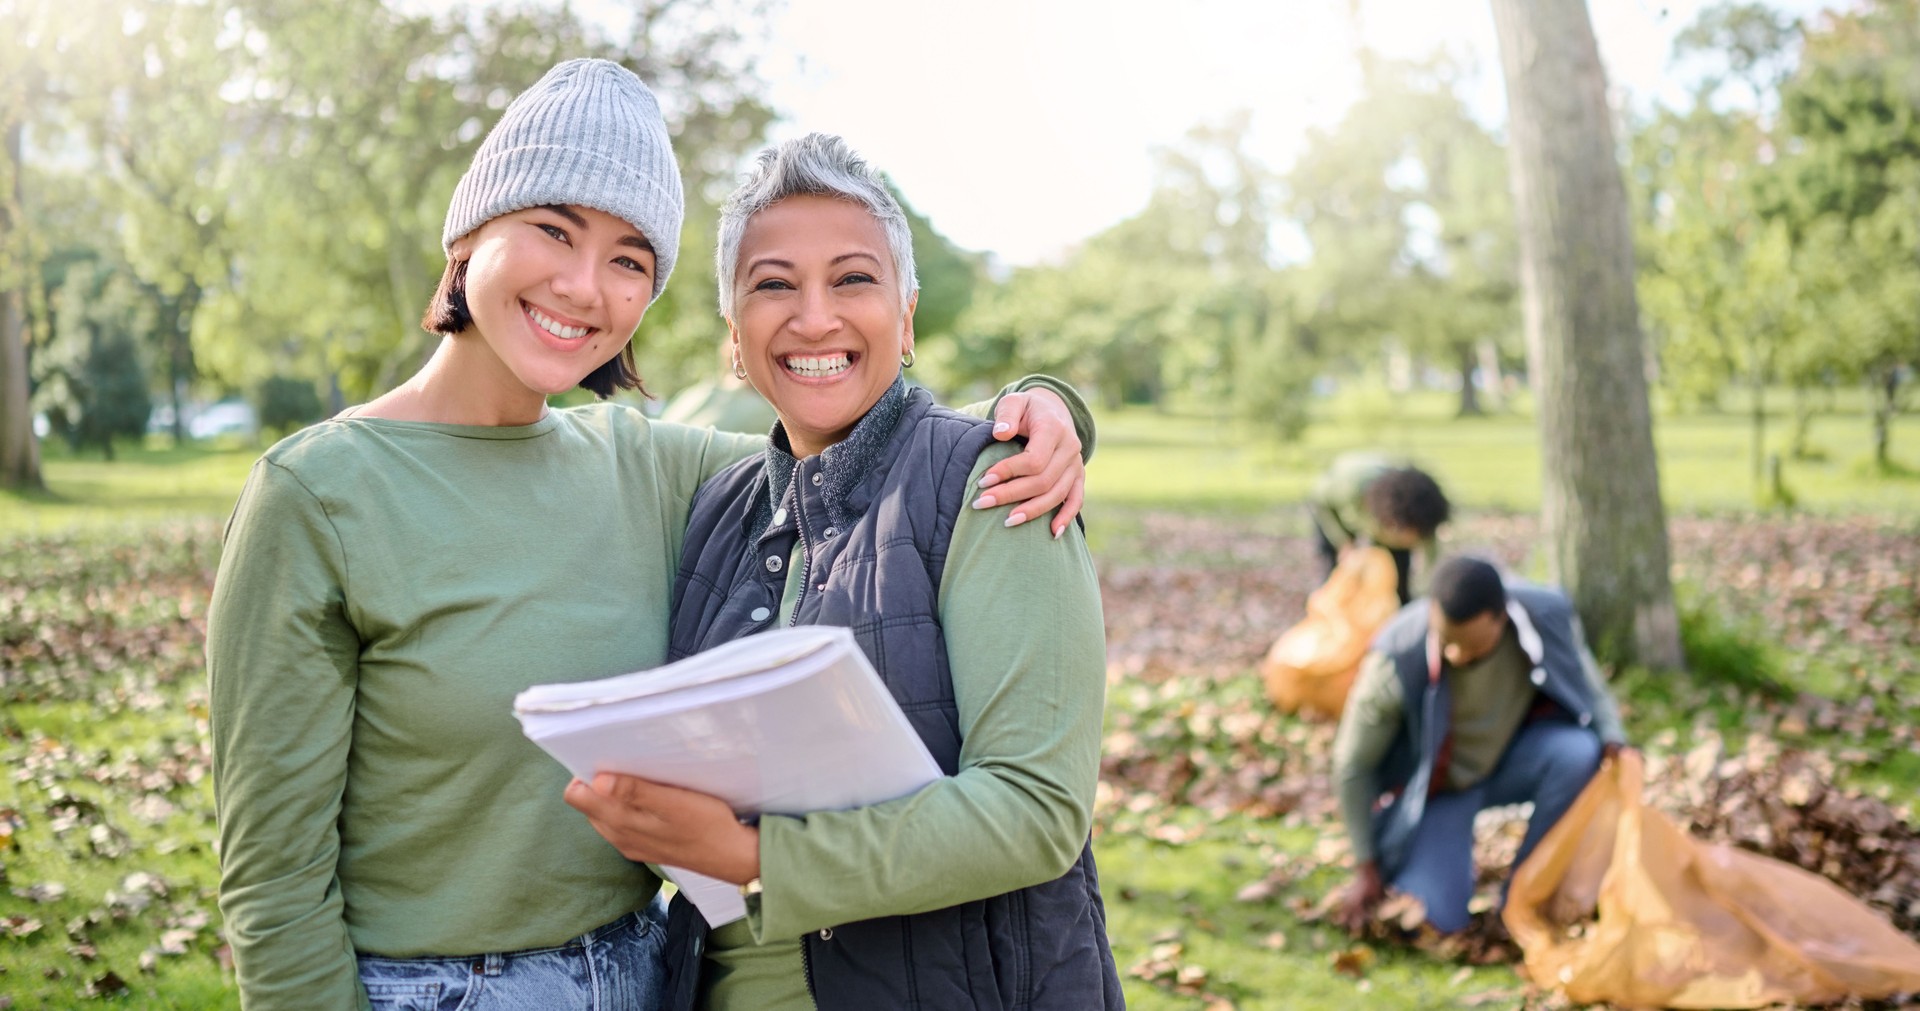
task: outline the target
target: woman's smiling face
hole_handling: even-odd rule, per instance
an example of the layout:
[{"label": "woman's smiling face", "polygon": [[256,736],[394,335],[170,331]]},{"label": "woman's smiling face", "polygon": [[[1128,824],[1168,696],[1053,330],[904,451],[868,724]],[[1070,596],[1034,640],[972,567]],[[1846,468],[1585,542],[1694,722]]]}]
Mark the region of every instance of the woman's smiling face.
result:
[{"label": "woman's smiling face", "polygon": [[840,441],[898,377],[902,356],[913,347],[912,314],[917,295],[903,301],[893,257],[881,225],[863,205],[834,197],[804,195],[785,198],[753,215],[744,228],[736,267],[734,317],[728,321],[732,339],[749,381],[777,410],[796,456],[811,456]]},{"label": "woman's smiling face", "polygon": [[513,376],[531,390],[550,395],[568,391],[622,350],[636,329],[650,301],[655,258],[651,244],[624,220],[595,209],[572,206],[541,206],[500,215],[454,243],[450,252],[467,258],[466,300],[480,338]]}]

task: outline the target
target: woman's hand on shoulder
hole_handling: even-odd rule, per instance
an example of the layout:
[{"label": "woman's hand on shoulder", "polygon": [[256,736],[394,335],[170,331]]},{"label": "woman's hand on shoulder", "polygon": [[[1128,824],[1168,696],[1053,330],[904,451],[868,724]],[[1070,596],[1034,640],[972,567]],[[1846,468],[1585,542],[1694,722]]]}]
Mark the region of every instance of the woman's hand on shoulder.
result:
[{"label": "woman's hand on shoulder", "polygon": [[1058,509],[1049,526],[1057,539],[1078,514],[1084,499],[1085,465],[1082,456],[1082,444],[1067,406],[1056,393],[1046,389],[1031,389],[1002,396],[995,411],[994,437],[1002,442],[1022,435],[1027,440],[1025,450],[990,467],[979,483],[982,494],[973,501],[973,508],[1012,507],[1005,525],[1014,527]]},{"label": "woman's hand on shoulder", "polygon": [[584,814],[594,829],[631,861],[679,867],[735,884],[743,884],[759,876],[758,829],[740,822],[728,804],[717,797],[624,775],[599,773],[591,784],[575,779],[565,789],[564,801]]}]

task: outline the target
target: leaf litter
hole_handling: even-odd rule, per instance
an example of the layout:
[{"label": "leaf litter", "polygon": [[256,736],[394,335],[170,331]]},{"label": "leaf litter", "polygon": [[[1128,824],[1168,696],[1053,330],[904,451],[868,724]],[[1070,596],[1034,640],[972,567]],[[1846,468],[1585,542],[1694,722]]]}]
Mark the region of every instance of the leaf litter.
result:
[{"label": "leaf litter", "polygon": [[[1729,740],[1708,716],[1735,699],[1703,686],[1695,725],[1635,742],[1647,753],[1649,800],[1702,838],[1732,844],[1821,873],[1920,939],[1920,834],[1908,794],[1866,793],[1842,785],[1846,775],[1920,745],[1920,538],[1910,526],[1869,518],[1686,518],[1673,521],[1675,578],[1708,588],[1721,618],[1740,628],[1763,628],[1788,655],[1852,667],[1852,697],[1738,695],[1747,735]],[[1302,922],[1327,922],[1340,894],[1300,895],[1299,884],[1319,869],[1352,867],[1328,779],[1333,726],[1277,715],[1263,697],[1252,670],[1275,636],[1299,618],[1319,572],[1311,544],[1289,520],[1146,513],[1138,534],[1101,573],[1107,620],[1110,698],[1096,831],[1137,834],[1176,847],[1205,832],[1181,811],[1198,809],[1208,822],[1232,811],[1322,833],[1307,854],[1284,854],[1235,896],[1242,903],[1283,903]],[[1405,945],[1466,965],[1517,964],[1520,956],[1495,912],[1501,883],[1519,845],[1529,808],[1484,811],[1475,826],[1477,885],[1470,928],[1451,937],[1434,933],[1412,897],[1390,896],[1352,946],[1330,953],[1329,970],[1364,980],[1376,945]],[[1533,516],[1491,516],[1462,523],[1451,544],[1524,572],[1539,529]],[[1179,991],[1180,945],[1159,943],[1130,974]],[[1566,1006],[1551,992],[1524,988],[1461,996],[1460,1006]],[[1826,752],[1793,746],[1812,732],[1847,742]],[[1909,1007],[1898,1002],[1854,1003],[1847,1007]]]}]

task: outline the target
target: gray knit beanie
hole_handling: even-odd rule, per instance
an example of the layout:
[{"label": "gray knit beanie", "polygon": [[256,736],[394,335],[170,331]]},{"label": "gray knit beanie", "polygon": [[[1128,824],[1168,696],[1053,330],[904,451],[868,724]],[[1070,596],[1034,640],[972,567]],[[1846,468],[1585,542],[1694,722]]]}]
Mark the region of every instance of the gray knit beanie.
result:
[{"label": "gray knit beanie", "polygon": [[530,207],[553,204],[590,207],[618,217],[636,227],[652,245],[656,256],[652,298],[658,299],[674,266],[684,211],[682,183],[664,120],[654,95],[634,73],[617,63],[599,59],[572,59],[558,64],[513,101],[481,144],[472,163],[455,188],[443,229],[443,249],[493,218]]}]

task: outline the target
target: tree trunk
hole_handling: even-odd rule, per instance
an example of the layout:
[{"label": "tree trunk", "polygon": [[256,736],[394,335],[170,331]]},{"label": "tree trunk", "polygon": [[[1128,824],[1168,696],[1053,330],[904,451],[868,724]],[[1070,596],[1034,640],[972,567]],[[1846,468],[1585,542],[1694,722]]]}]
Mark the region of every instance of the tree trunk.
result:
[{"label": "tree trunk", "polygon": [[1794,460],[1806,460],[1811,458],[1810,431],[1814,410],[1811,397],[1804,382],[1796,382],[1793,388],[1794,426],[1789,455]]},{"label": "tree trunk", "polygon": [[1492,0],[1509,103],[1509,154],[1520,245],[1524,318],[1543,457],[1543,518],[1553,577],[1569,590],[1596,649],[1617,660],[1676,670],[1683,664],[1670,579],[1668,542],[1649,410],[1644,343],[1638,324],[1631,231],[1596,42],[1584,0]]},{"label": "tree trunk", "polygon": [[1885,472],[1890,469],[1890,436],[1893,418],[1897,411],[1899,378],[1899,366],[1889,365],[1877,371],[1873,379],[1874,393],[1872,413],[1874,463],[1880,471]]},{"label": "tree trunk", "polygon": [[1761,378],[1756,375],[1750,378],[1750,450],[1753,494],[1757,503],[1765,503],[1769,495],[1765,469],[1765,386]]},{"label": "tree trunk", "polygon": [[1474,346],[1464,343],[1456,346],[1457,362],[1461,378],[1461,394],[1458,412],[1458,417],[1479,417],[1485,413],[1479,402],[1475,378],[1477,361]]},{"label": "tree trunk", "polygon": [[191,327],[203,291],[195,281],[188,280],[178,295],[168,300],[169,312],[164,324],[171,404],[173,409],[172,441],[175,446],[184,445],[186,439],[185,398],[197,374],[191,343]]},{"label": "tree trunk", "polygon": [[1503,411],[1505,404],[1504,375],[1501,365],[1499,349],[1492,340],[1483,340],[1478,342],[1476,348],[1481,374],[1487,378],[1488,386],[1485,397],[1488,409],[1495,411]]},{"label": "tree trunk", "polygon": [[41,489],[44,485],[40,469],[39,449],[33,426],[26,349],[26,324],[23,292],[28,280],[27,260],[18,247],[15,214],[22,212],[22,175],[23,126],[17,122],[8,125],[5,140],[5,169],[11,176],[7,192],[0,194],[0,234],[14,239],[15,249],[0,249],[0,268],[0,489]]}]

